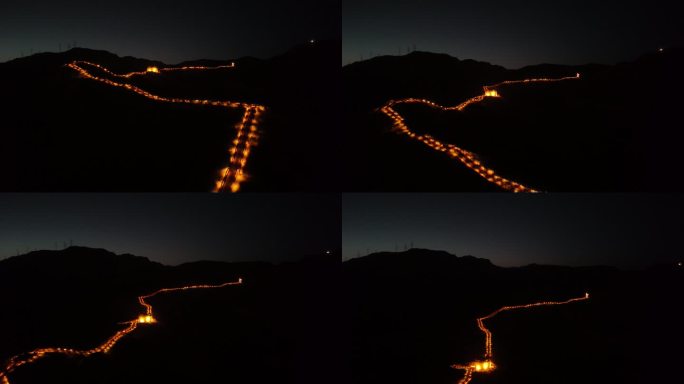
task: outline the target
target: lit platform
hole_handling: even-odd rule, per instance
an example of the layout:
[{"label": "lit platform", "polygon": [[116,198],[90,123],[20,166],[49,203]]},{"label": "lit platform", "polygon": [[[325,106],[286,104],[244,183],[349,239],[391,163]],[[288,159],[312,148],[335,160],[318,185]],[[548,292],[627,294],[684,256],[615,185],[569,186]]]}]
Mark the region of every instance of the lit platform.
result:
[{"label": "lit platform", "polygon": [[474,371],[479,372],[486,372],[491,371],[495,369],[495,367],[494,363],[489,360],[484,360],[486,361],[478,361],[472,362],[471,361],[470,366]]},{"label": "lit platform", "polygon": [[153,316],[149,315],[140,315],[137,321],[139,322],[137,323],[146,323],[144,324],[155,323],[156,321],[156,320]]}]

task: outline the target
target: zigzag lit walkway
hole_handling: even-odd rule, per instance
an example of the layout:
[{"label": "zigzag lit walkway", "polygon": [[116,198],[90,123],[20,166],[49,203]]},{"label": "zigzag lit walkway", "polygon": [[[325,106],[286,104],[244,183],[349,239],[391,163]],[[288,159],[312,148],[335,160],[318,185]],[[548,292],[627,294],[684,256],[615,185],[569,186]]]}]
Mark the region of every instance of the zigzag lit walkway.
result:
[{"label": "zigzag lit walkway", "polygon": [[518,192],[539,192],[534,189],[500,176],[492,169],[485,166],[478,158],[476,154],[449,143],[444,143],[427,134],[418,134],[410,130],[403,118],[393,107],[403,104],[422,104],[445,111],[455,110],[461,111],[471,104],[480,103],[488,97],[501,97],[496,89],[501,86],[515,84],[529,84],[543,82],[555,82],[569,80],[578,80],[581,76],[578,72],[576,76],[557,78],[539,78],[505,81],[492,85],[483,86],[483,93],[467,100],[455,106],[447,107],[438,104],[426,99],[411,98],[389,101],[378,110],[393,120],[393,127],[410,138],[418,141],[437,151],[445,153],[449,156],[456,159],[488,181],[507,191]]},{"label": "zigzag lit walkway", "polygon": [[505,306],[483,317],[477,319],[478,328],[485,334],[485,352],[484,359],[480,361],[473,361],[466,365],[455,364],[450,367],[465,371],[463,378],[457,384],[468,384],[471,380],[474,372],[480,372],[484,373],[492,371],[496,367],[492,360],[493,355],[492,332],[484,325],[484,321],[493,317],[500,313],[505,311],[530,308],[542,306],[548,306],[569,304],[575,302],[589,299],[589,294],[585,293],[583,297],[574,298],[564,301],[548,301],[522,305],[512,306]]},{"label": "zigzag lit walkway", "polygon": [[218,285],[196,285],[171,288],[163,288],[149,294],[137,297],[139,302],[146,309],[145,313],[134,319],[120,324],[128,324],[127,327],[117,332],[103,343],[93,348],[86,350],[80,350],[68,348],[41,348],[25,353],[11,357],[0,371],[0,382],[3,384],[11,384],[8,375],[18,368],[24,365],[30,364],[48,355],[61,354],[69,356],[80,356],[87,357],[94,354],[108,352],[120,339],[134,331],[140,324],[151,324],[156,323],[152,307],[146,300],[159,294],[180,291],[199,289],[210,289],[243,284],[242,277],[234,282],[229,282]]}]

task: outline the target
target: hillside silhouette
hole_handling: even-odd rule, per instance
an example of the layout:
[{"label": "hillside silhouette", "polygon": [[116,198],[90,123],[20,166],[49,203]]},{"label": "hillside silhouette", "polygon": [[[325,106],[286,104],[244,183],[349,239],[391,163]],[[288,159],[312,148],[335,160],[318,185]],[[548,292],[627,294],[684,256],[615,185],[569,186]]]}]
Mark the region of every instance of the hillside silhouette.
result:
[{"label": "hillside silhouette", "polygon": [[58,251],[38,251],[0,261],[0,294],[3,299],[3,315],[0,319],[0,364],[12,356],[42,347],[61,347],[87,349],[98,345],[125,326],[117,323],[135,318],[144,311],[136,297],[162,288],[198,284],[218,284],[243,278],[244,285],[201,291],[187,291],[162,295],[150,299],[158,323],[141,327],[123,338],[109,353],[84,357],[55,355],[19,368],[9,376],[13,384],[45,382],[56,383],[189,383],[213,383],[227,381],[246,383],[278,382],[299,383],[337,382],[328,372],[339,369],[338,351],[330,346],[339,344],[335,330],[337,293],[339,282],[339,261],[329,256],[313,256],[294,262],[277,265],[261,262],[224,263],[206,261],[167,266],[134,255],[117,255],[102,249],[73,247]]},{"label": "hillside silhouette", "polygon": [[510,268],[497,267],[488,260],[469,256],[458,257],[442,251],[413,249],[403,252],[381,252],[343,262],[343,279],[351,341],[349,366],[353,382],[361,384],[380,382],[405,383],[456,383],[462,376],[462,371],[452,370],[449,365],[481,359],[484,352],[484,337],[474,320],[503,306],[569,299],[590,292],[591,300],[568,305],[511,311],[488,320],[487,325],[493,334],[495,372],[474,375],[472,383],[605,383],[609,382],[640,383],[651,381],[668,382],[678,374],[676,361],[683,338],[679,327],[684,319],[676,303],[682,291],[682,269],[675,264],[629,271],[606,266],[576,267],[538,265]]},{"label": "hillside silhouette", "polygon": [[[415,52],[402,56],[384,56],[347,65],[343,68],[344,90],[344,146],[351,155],[344,158],[344,187],[349,191],[500,191],[454,159],[391,131],[393,122],[376,110],[391,99],[426,98],[445,106],[453,106],[482,93],[482,86],[509,80],[533,78],[554,78],[582,74],[579,81],[509,85],[498,88],[501,98],[488,99],[463,111],[440,111],[421,105],[401,105],[396,108],[411,129],[478,154],[484,163],[502,176],[543,191],[684,191],[684,181],[673,176],[684,162],[678,154],[681,134],[672,123],[680,119],[678,107],[682,99],[679,90],[684,84],[684,76],[679,69],[684,63],[684,49],[670,48],[660,52],[648,53],[632,61],[613,65],[590,64],[577,66],[543,64],[511,70],[484,62],[462,60],[443,54]],[[406,169],[415,170],[408,175]]]},{"label": "hillside silhouette", "polygon": [[[161,62],[116,55],[105,51],[75,48],[62,53],[42,53],[0,64],[0,101],[3,107],[2,139],[0,143],[1,191],[211,191],[219,170],[227,164],[227,149],[235,137],[235,125],[241,121],[243,110],[161,103],[149,100],[124,89],[118,89],[83,78],[64,64],[77,60],[89,61],[106,67],[116,73],[143,71],[149,66],[170,67]],[[236,64],[236,68],[224,70],[166,72],[159,76],[138,76],[125,81],[160,96],[238,101],[264,105],[268,109],[259,125],[260,138],[249,159],[247,169],[250,179],[241,186],[248,191],[324,191],[337,189],[339,128],[339,119],[330,117],[338,113],[340,92],[340,41],[318,41],[312,44],[301,45],[271,59],[241,58],[227,61],[201,60],[180,63],[173,66]]]}]

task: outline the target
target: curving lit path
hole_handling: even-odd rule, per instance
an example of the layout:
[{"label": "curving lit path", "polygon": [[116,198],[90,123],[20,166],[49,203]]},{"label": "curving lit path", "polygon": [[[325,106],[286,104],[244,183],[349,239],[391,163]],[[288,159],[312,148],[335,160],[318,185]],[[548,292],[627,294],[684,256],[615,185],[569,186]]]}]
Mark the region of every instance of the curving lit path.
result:
[{"label": "curving lit path", "polygon": [[539,191],[499,175],[492,169],[484,165],[475,153],[468,151],[453,144],[442,142],[427,134],[418,134],[410,130],[403,117],[395,110],[395,106],[403,104],[421,104],[444,111],[462,111],[470,105],[479,103],[489,97],[497,98],[501,97],[496,89],[504,85],[518,84],[528,84],[544,82],[556,82],[570,80],[578,80],[581,76],[578,72],[576,76],[556,78],[536,78],[504,81],[496,84],[483,86],[483,93],[467,100],[455,106],[446,107],[426,99],[410,98],[389,101],[378,110],[392,120],[394,128],[411,139],[416,140],[439,152],[443,152],[455,159],[491,183],[505,190],[515,192],[526,192],[531,193]]},{"label": "curving lit path", "polygon": [[451,365],[452,368],[465,371],[463,377],[457,384],[468,384],[472,379],[473,372],[479,372],[483,373],[490,372],[496,367],[493,361],[493,353],[492,334],[490,330],[484,325],[484,321],[493,317],[502,312],[513,310],[524,309],[545,306],[563,305],[585,300],[589,300],[589,294],[585,293],[583,297],[574,298],[564,301],[549,301],[513,306],[504,306],[489,314],[477,319],[478,328],[485,334],[485,350],[484,359],[471,362],[466,365],[458,364]]},{"label": "curving lit path", "polygon": [[242,119],[236,126],[237,133],[228,151],[229,157],[227,166],[220,170],[215,182],[214,192],[222,192],[226,191],[237,192],[240,188],[241,183],[246,180],[247,176],[244,170],[252,147],[257,144],[259,115],[264,111],[266,107],[257,104],[229,101],[198,99],[170,98],[153,94],[129,83],[115,81],[95,75],[85,67],[91,67],[115,78],[128,79],[135,76],[150,75],[158,75],[164,72],[183,71],[212,70],[230,68],[234,68],[234,64],[214,67],[193,66],[164,68],[148,67],[146,71],[117,74],[101,65],[84,61],[74,61],[66,65],[85,77],[110,86],[127,89],[149,99],[160,102],[201,105],[232,109],[241,107],[244,111]]},{"label": "curving lit path", "polygon": [[101,353],[105,353],[115,346],[120,339],[134,331],[141,324],[152,324],[156,322],[152,306],[145,300],[162,293],[166,293],[189,290],[222,288],[228,286],[239,285],[243,284],[242,277],[236,281],[232,282],[228,282],[218,285],[195,285],[172,288],[163,288],[149,294],[138,297],[138,301],[145,309],[145,313],[135,319],[121,323],[129,326],[117,332],[101,344],[90,349],[84,350],[80,350],[69,348],[40,348],[35,350],[11,357],[4,366],[0,368],[0,383],[5,384],[10,384],[9,375],[19,367],[30,364],[46,356],[50,355],[61,354],[69,356],[82,356],[87,357],[94,354]]}]

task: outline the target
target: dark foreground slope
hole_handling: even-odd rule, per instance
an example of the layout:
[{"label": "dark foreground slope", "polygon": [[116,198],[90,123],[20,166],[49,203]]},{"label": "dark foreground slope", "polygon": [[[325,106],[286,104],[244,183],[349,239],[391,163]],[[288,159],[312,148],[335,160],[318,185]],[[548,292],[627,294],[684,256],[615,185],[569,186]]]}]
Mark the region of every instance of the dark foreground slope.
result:
[{"label": "dark foreground slope", "polygon": [[159,288],[201,283],[216,284],[244,277],[244,285],[218,289],[165,294],[148,300],[153,305],[158,324],[143,326],[124,338],[108,353],[86,358],[55,356],[18,369],[10,376],[12,383],[213,383],[224,382],[257,383],[271,382],[300,383],[336,382],[337,377],[329,372],[339,371],[339,357],[333,345],[339,344],[335,330],[339,261],[316,257],[289,264],[200,262],[168,267],[132,255],[115,255],[106,251],[75,247],[60,251],[41,251],[0,261],[0,295],[3,299],[3,310],[0,319],[0,362],[13,355],[41,347],[91,348],[101,343],[124,326],[116,323],[136,318],[143,310],[136,298]]},{"label": "dark foreground slope", "polygon": [[679,69],[684,65],[684,50],[674,48],[644,55],[633,61],[612,66],[591,64],[579,66],[541,65],[512,70],[482,62],[458,59],[445,55],[417,52],[399,57],[380,57],[343,67],[345,126],[345,186],[347,190],[414,191],[479,191],[498,190],[456,161],[391,131],[391,121],[375,110],[391,99],[412,97],[429,99],[446,106],[453,106],[482,93],[482,86],[506,80],[571,76],[581,72],[580,81],[507,86],[498,89],[503,98],[489,99],[462,112],[442,112],[422,106],[400,106],[396,109],[404,116],[409,127],[419,133],[427,133],[438,139],[477,153],[485,163],[503,176],[544,191],[684,191],[684,180],[674,176],[684,163],[679,153],[682,135],[676,124],[681,118],[678,107],[683,99],[679,90],[684,86],[684,76]]},{"label": "dark foreground slope", "polygon": [[683,338],[679,327],[684,319],[679,308],[684,271],[675,265],[628,272],[608,267],[590,267],[578,268],[533,265],[517,268],[502,268],[491,264],[488,260],[471,257],[458,257],[442,252],[415,249],[400,253],[380,253],[344,262],[343,281],[352,339],[350,368],[355,383],[456,383],[462,376],[462,371],[451,370],[450,365],[481,359],[484,352],[484,337],[474,320],[503,306],[550,300],[560,301],[590,293],[590,300],[561,306],[545,307],[503,313],[485,322],[493,334],[493,353],[498,369],[487,375],[475,375],[471,383],[619,383],[670,382],[681,375],[677,372]]},{"label": "dark foreground slope", "polygon": [[[0,191],[210,191],[220,169],[227,164],[227,151],[233,140],[243,111],[156,102],[122,89],[118,89],[82,78],[64,65],[74,60],[84,60],[103,65],[117,73],[143,71],[149,66],[167,67],[164,63],[115,55],[104,51],[77,48],[63,53],[45,53],[0,64],[0,110],[3,116],[0,128]],[[128,79],[135,85],[161,96],[249,102],[263,105],[269,108],[260,125],[260,140],[249,159],[247,169],[251,180],[243,185],[243,189],[262,191],[315,191],[336,189],[338,158],[336,150],[338,144],[339,120],[331,117],[338,108],[340,90],[339,41],[322,41],[296,47],[285,53],[267,60],[249,58],[235,59],[236,68],[212,71],[172,72]],[[228,62],[202,60],[178,65],[222,65]]]}]

